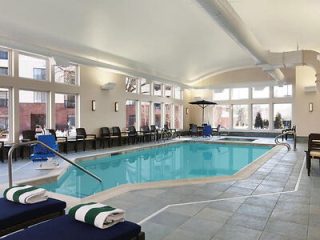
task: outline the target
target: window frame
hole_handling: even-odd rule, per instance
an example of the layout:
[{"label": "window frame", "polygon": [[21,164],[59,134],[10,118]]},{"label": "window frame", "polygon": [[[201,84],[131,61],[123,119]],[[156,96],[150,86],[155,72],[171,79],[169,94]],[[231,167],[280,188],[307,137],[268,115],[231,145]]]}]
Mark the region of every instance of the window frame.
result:
[{"label": "window frame", "polygon": [[[50,69],[51,71],[49,60],[49,58],[47,57],[35,54],[21,51],[17,51],[17,73],[19,78],[43,82],[51,82],[52,79],[51,78]],[[40,79],[42,80],[27,77],[21,76],[20,75],[20,65],[19,56],[22,55],[29,57],[36,58],[40,59],[45,60],[46,64],[46,79]]]},{"label": "window frame", "polygon": [[[12,77],[13,75],[13,67],[12,58],[13,60],[12,55],[12,49],[7,48],[0,46],[0,51],[4,51],[8,52],[8,73],[7,75],[1,74],[0,75],[0,76],[5,77]],[[4,60],[2,59],[0,59],[0,60]]]}]

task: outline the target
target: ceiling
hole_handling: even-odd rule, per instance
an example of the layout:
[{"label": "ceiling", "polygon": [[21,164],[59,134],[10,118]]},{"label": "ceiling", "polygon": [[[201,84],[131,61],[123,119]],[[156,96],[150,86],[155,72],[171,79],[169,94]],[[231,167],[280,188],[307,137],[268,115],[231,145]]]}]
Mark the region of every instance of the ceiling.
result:
[{"label": "ceiling", "polygon": [[[195,0],[67,0],[30,0],[26,1],[16,0],[0,0],[1,8],[7,10],[0,13],[0,44],[5,44],[11,47],[18,46],[23,50],[29,50],[31,45],[36,52],[57,55],[71,56],[91,61],[95,61],[110,66],[116,66],[121,70],[131,70],[139,75],[165,79],[171,81],[185,83],[226,70],[254,66],[255,62],[245,49],[239,46],[199,5]],[[297,43],[300,49],[307,49],[320,50],[320,0],[283,0],[230,0],[229,2],[265,49],[273,51],[282,51],[297,50]]]}]

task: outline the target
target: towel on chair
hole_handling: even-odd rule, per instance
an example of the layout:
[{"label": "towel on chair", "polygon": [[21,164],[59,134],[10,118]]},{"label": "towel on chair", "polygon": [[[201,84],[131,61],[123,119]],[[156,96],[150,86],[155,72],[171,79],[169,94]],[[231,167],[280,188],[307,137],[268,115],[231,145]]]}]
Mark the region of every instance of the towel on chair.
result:
[{"label": "towel on chair", "polygon": [[45,201],[48,199],[47,191],[45,189],[39,188],[34,187],[29,185],[24,185],[22,186],[16,186],[9,188],[5,190],[3,195],[5,199],[15,202],[25,204],[31,204],[40,202]]},{"label": "towel on chair", "polygon": [[70,209],[68,215],[74,218],[79,221],[87,223],[95,226],[101,229],[105,229],[112,226],[116,224],[116,223],[123,222],[124,220],[125,211],[121,209],[119,209],[104,205],[99,203],[91,202],[92,203],[80,204],[75,206]]}]

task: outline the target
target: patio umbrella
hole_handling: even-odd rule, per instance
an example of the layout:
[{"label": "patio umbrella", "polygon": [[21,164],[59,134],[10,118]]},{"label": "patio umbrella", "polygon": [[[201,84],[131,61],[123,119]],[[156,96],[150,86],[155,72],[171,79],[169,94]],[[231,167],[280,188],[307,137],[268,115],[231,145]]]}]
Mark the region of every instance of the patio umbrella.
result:
[{"label": "patio umbrella", "polygon": [[199,100],[197,101],[189,102],[189,104],[197,105],[201,107],[202,109],[202,123],[204,123],[204,110],[207,106],[212,105],[216,105],[217,103],[205,100]]}]

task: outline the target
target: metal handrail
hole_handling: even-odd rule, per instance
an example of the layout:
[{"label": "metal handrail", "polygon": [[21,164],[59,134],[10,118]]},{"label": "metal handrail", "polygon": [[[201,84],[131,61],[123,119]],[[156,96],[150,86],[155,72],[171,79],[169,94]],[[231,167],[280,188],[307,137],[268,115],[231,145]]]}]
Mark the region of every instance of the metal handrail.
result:
[{"label": "metal handrail", "polygon": [[285,136],[287,135],[285,134],[289,134],[288,133],[293,135],[294,141],[294,150],[296,150],[296,133],[293,131],[287,131],[287,132],[280,134],[279,135],[275,137],[275,143],[278,145],[285,145],[288,149],[289,151],[291,148],[290,144],[282,142],[279,142],[279,138]]},{"label": "metal handrail", "polygon": [[95,179],[101,183],[103,183],[102,182],[101,178],[100,178],[87,170],[81,166],[73,162],[65,157],[60,153],[47,145],[41,141],[35,140],[36,141],[31,141],[27,142],[19,143],[14,144],[10,149],[8,153],[8,171],[9,183],[9,187],[12,187],[13,185],[12,163],[12,156],[15,149],[21,146],[23,146],[35,144],[39,144],[48,149],[57,155],[61,158],[79,169]]}]

